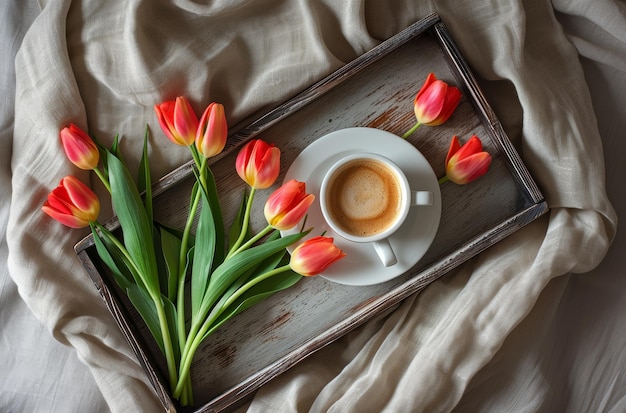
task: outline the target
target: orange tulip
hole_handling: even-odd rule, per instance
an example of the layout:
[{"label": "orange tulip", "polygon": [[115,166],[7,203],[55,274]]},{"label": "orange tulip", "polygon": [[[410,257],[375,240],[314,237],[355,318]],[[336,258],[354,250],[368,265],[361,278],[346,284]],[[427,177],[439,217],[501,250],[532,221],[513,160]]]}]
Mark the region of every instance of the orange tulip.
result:
[{"label": "orange tulip", "polygon": [[206,158],[210,158],[221,153],[225,146],[228,133],[228,128],[223,105],[213,102],[205,110],[200,119],[195,139],[195,143],[199,153]]},{"label": "orange tulip", "polygon": [[88,226],[90,222],[95,222],[98,216],[100,209],[100,204],[98,199],[92,190],[75,177],[71,176],[67,176],[61,180],[59,186],[50,193],[47,200],[42,207],[43,212],[66,226],[74,228],[82,228]]},{"label": "orange tulip", "polygon": [[310,276],[319,274],[328,268],[331,264],[347,255],[333,243],[333,238],[318,236],[305,241],[295,248],[291,255],[290,266],[293,271],[304,276]]},{"label": "orange tulip", "polygon": [[489,153],[483,151],[482,144],[480,140],[477,136],[473,135],[468,142],[461,146],[457,137],[453,137],[445,162],[447,179],[457,184],[462,185],[470,182],[478,178],[487,172],[491,162],[492,158]]},{"label": "orange tulip", "polygon": [[194,143],[198,126],[198,119],[189,102],[185,97],[178,97],[174,100],[164,102],[154,107],[160,126],[164,133],[173,143],[183,146],[189,146]]},{"label": "orange tulip", "polygon": [[314,195],[306,193],[306,186],[304,182],[300,182],[292,179],[284,184],[270,195],[264,207],[264,214],[269,225],[274,228],[280,230],[287,230],[292,228],[297,225],[306,213],[309,207],[315,199]]},{"label": "orange tulip", "polygon": [[249,185],[255,189],[262,189],[270,187],[278,177],[280,170],[280,149],[261,140],[251,140],[242,148],[237,157],[236,162],[236,170],[239,176]]},{"label": "orange tulip", "polygon": [[461,100],[461,93],[459,89],[437,79],[433,73],[430,72],[424,84],[414,99],[414,109],[417,120],[420,124],[431,126],[435,126],[440,125],[449,119]]},{"label": "orange tulip", "polygon": [[74,124],[70,124],[69,127],[63,128],[60,132],[60,138],[67,157],[74,165],[81,169],[88,170],[92,170],[97,167],[99,160],[99,150],[95,143],[88,134]]}]

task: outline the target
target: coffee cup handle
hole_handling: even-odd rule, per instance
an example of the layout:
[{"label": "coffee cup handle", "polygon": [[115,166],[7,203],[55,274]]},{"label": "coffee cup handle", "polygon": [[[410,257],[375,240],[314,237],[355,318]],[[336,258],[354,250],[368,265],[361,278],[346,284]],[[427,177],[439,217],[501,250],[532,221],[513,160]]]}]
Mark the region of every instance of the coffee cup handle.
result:
[{"label": "coffee cup handle", "polygon": [[434,194],[430,191],[411,191],[411,205],[429,206],[433,204],[434,200]]},{"label": "coffee cup handle", "polygon": [[397,259],[388,239],[381,239],[383,240],[374,241],[373,244],[374,248],[382,263],[386,267],[388,267],[397,264]]}]

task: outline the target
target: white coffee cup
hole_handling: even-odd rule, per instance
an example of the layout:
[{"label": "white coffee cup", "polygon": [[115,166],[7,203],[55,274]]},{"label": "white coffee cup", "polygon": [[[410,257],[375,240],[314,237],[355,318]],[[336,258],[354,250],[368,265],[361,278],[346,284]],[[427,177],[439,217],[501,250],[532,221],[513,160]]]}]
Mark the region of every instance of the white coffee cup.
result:
[{"label": "white coffee cup", "polygon": [[355,153],[343,157],[330,167],[322,181],[320,193],[320,202],[322,214],[332,230],[340,236],[352,242],[372,244],[383,265],[387,267],[397,263],[397,259],[388,238],[403,225],[412,205],[428,206],[433,204],[433,193],[429,191],[412,191],[407,178],[401,169],[389,159],[380,155],[371,153]]}]

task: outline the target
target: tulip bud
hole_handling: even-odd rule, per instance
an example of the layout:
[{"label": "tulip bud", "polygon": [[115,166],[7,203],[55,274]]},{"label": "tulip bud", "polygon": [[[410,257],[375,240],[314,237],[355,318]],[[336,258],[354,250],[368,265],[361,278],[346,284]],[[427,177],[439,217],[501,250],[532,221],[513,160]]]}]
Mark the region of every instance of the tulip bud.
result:
[{"label": "tulip bud", "polygon": [[292,228],[297,225],[306,213],[309,207],[315,199],[314,195],[306,193],[306,187],[304,182],[300,182],[292,179],[284,184],[270,195],[264,207],[264,214],[269,225],[278,230],[287,230]]},{"label": "tulip bud", "polygon": [[458,88],[450,86],[446,83],[437,79],[433,73],[430,72],[424,84],[414,99],[414,109],[417,120],[420,124],[431,126],[435,126],[440,125],[449,119],[461,100],[461,93]]},{"label": "tulip bud", "polygon": [[74,124],[70,124],[69,127],[63,128],[60,132],[60,138],[67,157],[74,165],[81,169],[88,170],[92,170],[97,167],[99,160],[99,150],[95,143],[88,134]]},{"label": "tulip bud", "polygon": [[92,190],[75,177],[71,176],[67,176],[61,180],[59,186],[50,193],[47,200],[42,207],[43,212],[65,225],[74,228],[82,228],[88,226],[90,222],[96,222],[100,209],[100,204],[98,198]]},{"label": "tulip bud", "polygon": [[167,101],[155,106],[154,107],[160,126],[164,133],[173,143],[183,146],[189,146],[194,143],[198,126],[198,119],[189,102],[185,97],[178,97],[173,101]]},{"label": "tulip bud", "polygon": [[280,149],[261,140],[251,140],[242,148],[237,157],[236,162],[236,170],[238,174],[247,184],[256,189],[262,189],[270,187],[278,177],[280,170]]},{"label": "tulip bud", "polygon": [[218,155],[224,148],[226,143],[228,132],[228,128],[223,105],[213,102],[205,110],[200,120],[195,139],[195,143],[199,153],[206,158],[209,158]]},{"label": "tulip bud", "polygon": [[347,255],[333,243],[333,238],[318,236],[305,241],[294,249],[291,255],[290,264],[291,269],[297,273],[304,276],[310,276],[318,274],[324,271],[333,263]]},{"label": "tulip bud", "polygon": [[461,185],[468,183],[478,178],[487,172],[492,159],[489,153],[483,151],[481,141],[477,136],[473,135],[468,142],[461,146],[457,137],[453,137],[445,162],[447,179],[455,183]]}]

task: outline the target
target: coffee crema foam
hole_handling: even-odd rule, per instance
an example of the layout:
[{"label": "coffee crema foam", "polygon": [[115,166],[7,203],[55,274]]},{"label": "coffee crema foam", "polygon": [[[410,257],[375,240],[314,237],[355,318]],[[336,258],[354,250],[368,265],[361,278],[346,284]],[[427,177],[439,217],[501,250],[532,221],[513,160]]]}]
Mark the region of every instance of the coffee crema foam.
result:
[{"label": "coffee crema foam", "polygon": [[396,220],[401,208],[401,188],[393,171],[379,161],[368,160],[356,160],[348,163],[338,170],[328,188],[328,209],[334,220],[344,231],[353,235],[366,237],[380,233],[390,227]]}]

